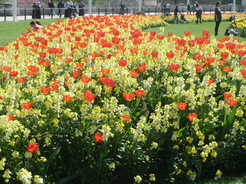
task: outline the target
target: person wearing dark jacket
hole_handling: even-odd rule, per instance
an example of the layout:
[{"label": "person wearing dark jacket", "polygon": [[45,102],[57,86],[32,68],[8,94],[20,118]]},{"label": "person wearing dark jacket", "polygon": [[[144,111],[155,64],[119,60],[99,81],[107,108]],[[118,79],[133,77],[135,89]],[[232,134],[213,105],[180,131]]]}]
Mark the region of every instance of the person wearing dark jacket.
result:
[{"label": "person wearing dark jacket", "polygon": [[219,1],[215,3],[217,4],[216,5],[214,17],[216,23],[215,28],[215,36],[219,35],[218,34],[218,31],[220,23],[222,19],[221,11],[220,8],[221,2]]},{"label": "person wearing dark jacket", "polygon": [[176,23],[174,22],[179,23],[178,14],[179,12],[181,14],[178,9],[178,7],[177,5],[174,11],[174,21],[173,19],[174,23]]},{"label": "person wearing dark jacket", "polygon": [[198,22],[202,23],[202,12],[201,8],[198,8],[196,12],[196,16],[197,20],[196,19],[196,24],[198,24]]},{"label": "person wearing dark jacket", "polygon": [[36,3],[33,4],[32,17],[32,19],[41,19],[41,9],[40,11],[41,7],[39,1],[36,5]]},{"label": "person wearing dark jacket", "polygon": [[63,1],[61,0],[58,4],[58,14],[61,19],[62,13],[62,9],[65,7]]}]

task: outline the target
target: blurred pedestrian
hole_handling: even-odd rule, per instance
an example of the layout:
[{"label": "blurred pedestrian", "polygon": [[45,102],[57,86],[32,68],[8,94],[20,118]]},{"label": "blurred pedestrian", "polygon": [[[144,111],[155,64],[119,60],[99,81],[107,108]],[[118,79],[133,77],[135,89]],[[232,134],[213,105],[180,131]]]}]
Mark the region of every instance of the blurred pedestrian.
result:
[{"label": "blurred pedestrian", "polygon": [[174,10],[174,20],[173,20],[175,25],[175,23],[179,23],[178,14],[179,12],[181,14],[179,10],[178,11],[178,6],[176,6]]},{"label": "blurred pedestrian", "polygon": [[84,16],[85,14],[84,10],[85,4],[81,1],[79,5],[79,16]]},{"label": "blurred pedestrian", "polygon": [[32,19],[41,19],[41,10],[40,12],[41,6],[39,2],[38,3],[34,3],[33,6],[32,15]]},{"label": "blurred pedestrian", "polygon": [[124,15],[124,12],[125,6],[122,2],[121,0],[120,7],[120,14]]},{"label": "blurred pedestrian", "polygon": [[187,14],[191,14],[191,7],[189,3],[187,6]]},{"label": "blurred pedestrian", "polygon": [[55,15],[54,10],[55,6],[52,0],[50,1],[48,1],[48,5],[50,9],[50,13],[48,14],[52,17],[51,18]]},{"label": "blurred pedestrian", "polygon": [[214,18],[216,23],[215,26],[215,36],[217,36],[218,35],[218,31],[220,23],[222,19],[221,11],[220,8],[221,2],[219,1],[217,2],[216,3],[215,11]]},{"label": "blurred pedestrian", "polygon": [[200,7],[199,7],[196,12],[196,16],[197,20],[196,19],[196,24],[200,23],[198,22],[202,23],[202,11]]},{"label": "blurred pedestrian", "polygon": [[65,8],[63,1],[61,0],[58,4],[58,14],[61,19],[62,16],[62,9]]}]

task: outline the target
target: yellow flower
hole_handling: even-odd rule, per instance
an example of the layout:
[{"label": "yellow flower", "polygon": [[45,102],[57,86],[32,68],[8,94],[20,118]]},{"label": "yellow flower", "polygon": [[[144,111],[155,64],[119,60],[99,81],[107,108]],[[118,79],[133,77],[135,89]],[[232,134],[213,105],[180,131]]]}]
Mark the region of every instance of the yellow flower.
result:
[{"label": "yellow flower", "polygon": [[190,178],[193,182],[194,181],[197,175],[197,173],[196,172],[189,169],[187,173],[187,174]]},{"label": "yellow flower", "polygon": [[243,117],[244,113],[244,111],[242,109],[238,108],[236,112],[235,116],[242,117]]},{"label": "yellow flower", "polygon": [[38,175],[34,175],[34,183],[37,184],[43,184],[43,178],[42,178]]},{"label": "yellow flower", "polygon": [[151,149],[152,151],[152,149],[156,149],[158,147],[158,143],[154,142],[152,142],[150,150]]},{"label": "yellow flower", "polygon": [[149,180],[151,181],[155,181],[156,179],[154,174],[149,174]]},{"label": "yellow flower", "polygon": [[52,124],[53,123],[55,127],[58,127],[59,123],[59,120],[56,118],[52,120]]},{"label": "yellow flower", "polygon": [[193,147],[192,147],[190,152],[193,154],[196,154],[197,153],[196,148],[194,145]]},{"label": "yellow flower", "polygon": [[110,163],[109,166],[110,169],[113,170],[115,169],[115,163]]},{"label": "yellow flower", "polygon": [[198,143],[198,146],[203,146],[204,145],[204,141],[202,140],[201,139]]},{"label": "yellow flower", "polygon": [[148,156],[145,157],[146,161],[149,161],[150,157]]},{"label": "yellow flower", "polygon": [[12,156],[16,158],[17,157],[19,157],[19,152],[18,151],[14,151],[12,154]]},{"label": "yellow flower", "polygon": [[27,153],[26,151],[24,156],[27,158],[31,158],[33,154],[32,153],[27,151]]},{"label": "yellow flower", "polygon": [[217,175],[213,178],[216,180],[220,179],[222,177],[223,173],[219,170],[217,170],[215,175]]},{"label": "yellow flower", "polygon": [[192,143],[193,142],[193,138],[189,137],[187,137],[186,140],[187,142]]},{"label": "yellow flower", "polygon": [[142,180],[141,176],[138,175],[134,177],[135,183],[140,183]]},{"label": "yellow flower", "polygon": [[6,164],[5,161],[6,163],[6,158],[2,158],[0,161],[0,170],[4,170],[5,164]]},{"label": "yellow flower", "polygon": [[43,162],[47,162],[47,159],[45,157],[41,156],[38,160],[38,161]]},{"label": "yellow flower", "polygon": [[11,178],[10,174],[11,175],[12,174],[10,170],[8,169],[6,170],[5,171],[3,175],[3,178]]},{"label": "yellow flower", "polygon": [[218,156],[217,155],[217,151],[213,150],[212,151],[211,156],[214,157]]},{"label": "yellow flower", "polygon": [[21,168],[17,174],[17,179],[19,180],[24,184],[31,184],[32,177],[32,173],[23,168],[22,169]]}]

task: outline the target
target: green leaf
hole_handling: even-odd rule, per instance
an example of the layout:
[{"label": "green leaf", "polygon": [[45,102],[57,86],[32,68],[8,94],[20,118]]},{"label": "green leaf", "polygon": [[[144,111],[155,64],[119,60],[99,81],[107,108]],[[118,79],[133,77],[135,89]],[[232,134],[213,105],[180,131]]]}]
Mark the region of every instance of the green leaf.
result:
[{"label": "green leaf", "polygon": [[60,152],[61,148],[62,147],[59,147],[55,149],[55,150],[50,156],[46,164],[46,172],[45,172],[47,175],[47,172],[51,163],[57,154]]},{"label": "green leaf", "polygon": [[64,184],[79,176],[81,174],[77,173],[76,174],[66,177],[58,181],[56,184]]},{"label": "green leaf", "polygon": [[178,136],[181,137],[182,137],[182,134],[183,130],[187,127],[184,127],[178,130]]}]

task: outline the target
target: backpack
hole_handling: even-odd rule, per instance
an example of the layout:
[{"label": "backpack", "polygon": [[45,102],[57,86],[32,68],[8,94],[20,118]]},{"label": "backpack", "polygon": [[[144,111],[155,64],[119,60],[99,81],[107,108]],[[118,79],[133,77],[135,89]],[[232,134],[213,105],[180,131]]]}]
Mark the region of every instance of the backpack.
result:
[{"label": "backpack", "polygon": [[227,28],[224,34],[224,35],[229,36],[230,35],[229,30],[231,29]]}]

